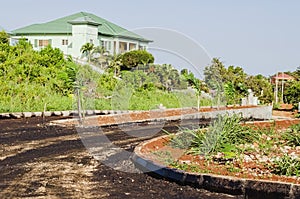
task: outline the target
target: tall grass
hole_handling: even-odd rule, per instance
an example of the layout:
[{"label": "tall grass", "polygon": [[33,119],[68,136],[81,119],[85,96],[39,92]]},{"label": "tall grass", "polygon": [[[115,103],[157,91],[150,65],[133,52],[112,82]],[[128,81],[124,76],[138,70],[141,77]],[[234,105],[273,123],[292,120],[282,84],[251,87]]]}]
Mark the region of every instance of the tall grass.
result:
[{"label": "tall grass", "polygon": [[15,112],[38,111],[43,111],[45,106],[47,111],[50,110],[72,110],[72,105],[73,101],[71,96],[62,96],[61,94],[54,91],[47,86],[45,86],[35,83],[26,83],[28,82],[21,83],[7,82],[7,84],[0,84],[0,90],[4,91],[0,95],[0,112]]}]

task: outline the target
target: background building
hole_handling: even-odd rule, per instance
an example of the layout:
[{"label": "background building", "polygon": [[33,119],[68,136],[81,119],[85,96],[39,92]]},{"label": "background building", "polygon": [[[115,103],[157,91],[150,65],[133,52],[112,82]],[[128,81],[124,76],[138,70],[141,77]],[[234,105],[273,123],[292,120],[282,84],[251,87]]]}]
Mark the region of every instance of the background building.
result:
[{"label": "background building", "polygon": [[66,55],[70,55],[76,58],[81,56],[80,48],[87,43],[92,43],[96,46],[103,46],[110,54],[119,54],[131,50],[142,49],[146,49],[150,40],[146,39],[139,35],[125,29],[93,14],[82,12],[54,20],[46,23],[29,25],[12,31],[13,35],[12,38],[16,39],[25,38],[32,44],[35,50],[38,50],[50,44],[52,47],[61,49]]}]

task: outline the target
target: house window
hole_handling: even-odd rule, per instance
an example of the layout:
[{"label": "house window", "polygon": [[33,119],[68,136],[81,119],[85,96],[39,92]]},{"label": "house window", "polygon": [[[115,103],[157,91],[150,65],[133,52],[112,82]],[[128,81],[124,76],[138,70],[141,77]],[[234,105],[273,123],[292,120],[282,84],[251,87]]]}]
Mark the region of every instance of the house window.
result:
[{"label": "house window", "polygon": [[110,51],[111,49],[111,41],[101,41],[101,47],[102,45],[105,49]]},{"label": "house window", "polygon": [[66,39],[62,39],[62,45],[68,45],[68,40]]},{"label": "house window", "polygon": [[50,44],[49,41],[50,40],[39,40],[38,42],[38,46],[43,47],[44,46],[48,46]]},{"label": "house window", "polygon": [[146,46],[144,46],[140,45],[139,48],[141,50],[146,50]]},{"label": "house window", "polygon": [[122,53],[127,51],[127,43],[125,42],[119,42],[119,52]]},{"label": "house window", "polygon": [[116,41],[114,41],[113,46],[114,51],[112,52],[116,53],[117,45],[116,46]]},{"label": "house window", "polygon": [[111,41],[107,41],[107,50],[111,50]]},{"label": "house window", "polygon": [[51,39],[47,40],[41,40],[35,39],[34,42],[34,47],[44,47],[50,45],[52,45],[52,40]]},{"label": "house window", "polygon": [[134,43],[130,43],[129,46],[129,50],[135,50],[136,48],[136,44]]}]

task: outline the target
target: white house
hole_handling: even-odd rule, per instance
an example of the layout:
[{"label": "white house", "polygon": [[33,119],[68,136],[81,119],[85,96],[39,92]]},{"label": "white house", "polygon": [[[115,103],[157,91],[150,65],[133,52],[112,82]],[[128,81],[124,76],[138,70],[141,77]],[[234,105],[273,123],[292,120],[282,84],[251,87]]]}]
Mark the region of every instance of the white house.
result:
[{"label": "white house", "polygon": [[29,25],[12,31],[14,39],[26,38],[33,46],[36,51],[50,44],[52,47],[61,49],[66,55],[70,55],[76,58],[80,57],[82,55],[80,50],[83,45],[87,43],[92,43],[96,46],[102,46],[112,54],[117,54],[136,49],[146,49],[150,40],[146,39],[139,35],[125,29],[93,14],[82,12],[54,20],[46,23]]}]

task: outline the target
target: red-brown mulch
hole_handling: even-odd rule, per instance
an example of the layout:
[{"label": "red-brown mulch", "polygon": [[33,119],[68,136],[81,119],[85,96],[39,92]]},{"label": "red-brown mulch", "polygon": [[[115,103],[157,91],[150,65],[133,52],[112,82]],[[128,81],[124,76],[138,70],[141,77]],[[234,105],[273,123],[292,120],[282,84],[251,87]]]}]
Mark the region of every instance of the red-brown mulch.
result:
[{"label": "red-brown mulch", "polygon": [[[217,161],[208,160],[203,156],[187,154],[185,149],[180,149],[171,147],[169,143],[170,138],[167,136],[165,136],[160,139],[157,139],[144,145],[141,151],[145,156],[155,162],[165,165],[166,163],[164,159],[158,154],[167,154],[173,158],[173,160],[179,163],[185,163],[194,167],[190,172],[195,172],[195,170],[202,172],[215,174],[217,175],[230,176],[249,179],[257,179],[274,181],[285,182],[291,183],[300,184],[300,178],[298,177],[279,176],[271,173],[269,168],[266,168],[263,162],[255,161],[241,161],[233,162],[234,168],[238,170],[233,171],[231,167],[225,163],[215,162]],[[300,120],[283,120],[279,121],[275,121],[275,129],[285,129],[294,124],[300,123]],[[249,125],[258,128],[266,128],[270,127],[274,125],[272,122],[255,122]],[[294,153],[299,154],[299,151],[293,151]],[[257,155],[255,152],[248,155]]]}]

